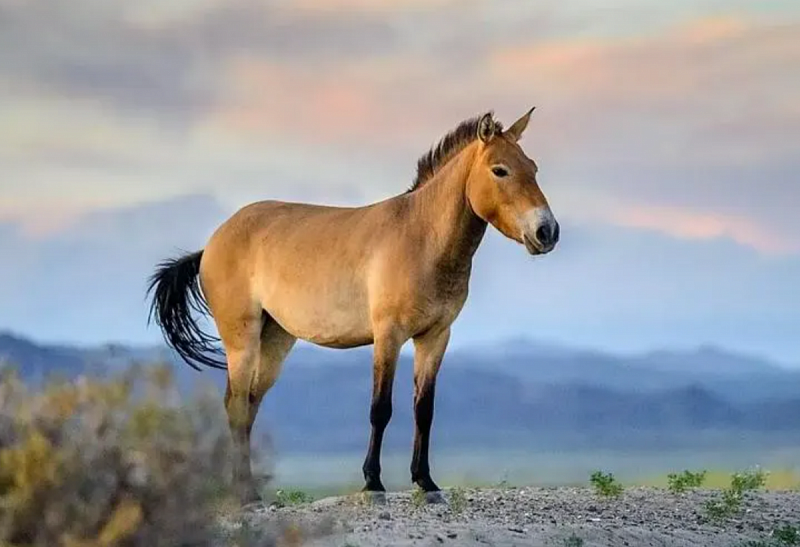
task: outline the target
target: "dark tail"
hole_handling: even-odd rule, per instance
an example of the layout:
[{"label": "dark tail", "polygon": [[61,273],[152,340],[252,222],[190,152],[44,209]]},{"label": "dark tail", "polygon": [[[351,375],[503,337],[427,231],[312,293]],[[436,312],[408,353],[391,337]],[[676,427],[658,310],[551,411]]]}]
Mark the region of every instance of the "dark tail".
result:
[{"label": "dark tail", "polygon": [[200,289],[198,275],[203,252],[201,251],[162,261],[150,279],[147,294],[154,292],[147,324],[154,318],[161,330],[169,346],[175,350],[185,362],[195,369],[200,370],[199,365],[222,369],[227,369],[224,359],[213,357],[223,355],[223,351],[216,344],[219,339],[204,332],[192,316],[192,311],[205,315],[210,315],[209,309]]}]

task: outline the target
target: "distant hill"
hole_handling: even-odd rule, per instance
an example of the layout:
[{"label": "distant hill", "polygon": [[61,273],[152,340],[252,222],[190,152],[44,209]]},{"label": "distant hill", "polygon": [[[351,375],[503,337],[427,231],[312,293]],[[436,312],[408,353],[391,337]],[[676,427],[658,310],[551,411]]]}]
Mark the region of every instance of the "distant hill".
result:
[{"label": "distant hill", "polygon": [[[518,341],[448,352],[437,388],[435,435],[437,445],[456,447],[512,446],[581,447],[633,446],[654,449],[664,446],[733,442],[779,442],[800,432],[800,370],[785,369],[767,361],[703,347],[695,352],[656,352],[630,357]],[[371,348],[328,350],[304,344],[291,353],[280,379],[263,403],[258,422],[258,431],[269,432],[280,450],[359,450],[366,444],[371,383]],[[26,378],[37,382],[50,372],[69,377],[104,366],[113,369],[128,362],[171,362],[179,389],[188,391],[200,382],[209,382],[222,391],[226,373],[212,370],[199,373],[182,363],[163,347],[141,348],[113,345],[89,348],[44,345],[7,333],[0,335],[0,359],[15,363]],[[410,354],[402,354],[395,387],[393,420],[386,441],[388,447],[407,449],[412,430],[412,363]]]}]

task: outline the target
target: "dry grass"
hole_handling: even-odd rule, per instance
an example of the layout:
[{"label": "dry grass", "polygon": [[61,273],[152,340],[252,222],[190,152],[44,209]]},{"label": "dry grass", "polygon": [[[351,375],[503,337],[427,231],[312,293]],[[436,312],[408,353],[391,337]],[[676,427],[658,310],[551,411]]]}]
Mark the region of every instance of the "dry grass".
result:
[{"label": "dry grass", "polygon": [[215,514],[233,498],[222,480],[230,477],[229,436],[216,400],[202,395],[188,402],[180,401],[172,387],[168,368],[151,366],[132,369],[105,381],[82,378],[77,381],[49,383],[42,391],[31,392],[14,372],[4,371],[0,384],[0,545],[7,547],[150,547],[167,546],[198,547],[215,544]]}]

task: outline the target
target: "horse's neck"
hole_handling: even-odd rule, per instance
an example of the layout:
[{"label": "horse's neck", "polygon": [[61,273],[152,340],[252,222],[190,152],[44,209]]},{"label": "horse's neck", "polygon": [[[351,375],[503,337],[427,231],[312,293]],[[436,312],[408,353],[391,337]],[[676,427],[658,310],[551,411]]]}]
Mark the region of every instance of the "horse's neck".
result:
[{"label": "horse's neck", "polygon": [[484,236],[487,224],[475,214],[469,204],[466,192],[466,185],[471,159],[466,151],[461,158],[455,158],[444,167],[435,177],[415,192],[415,219],[425,231],[425,244],[436,256],[436,262],[448,268],[469,270],[474,255]]}]

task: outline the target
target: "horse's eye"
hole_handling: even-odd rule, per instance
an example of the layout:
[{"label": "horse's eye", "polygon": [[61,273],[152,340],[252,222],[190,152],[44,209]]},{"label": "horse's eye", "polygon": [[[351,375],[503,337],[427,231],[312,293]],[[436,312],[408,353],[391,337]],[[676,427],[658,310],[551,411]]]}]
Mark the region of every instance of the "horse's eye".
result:
[{"label": "horse's eye", "polygon": [[492,170],[493,174],[498,177],[505,177],[508,175],[508,171],[505,168],[501,167],[493,167]]}]

